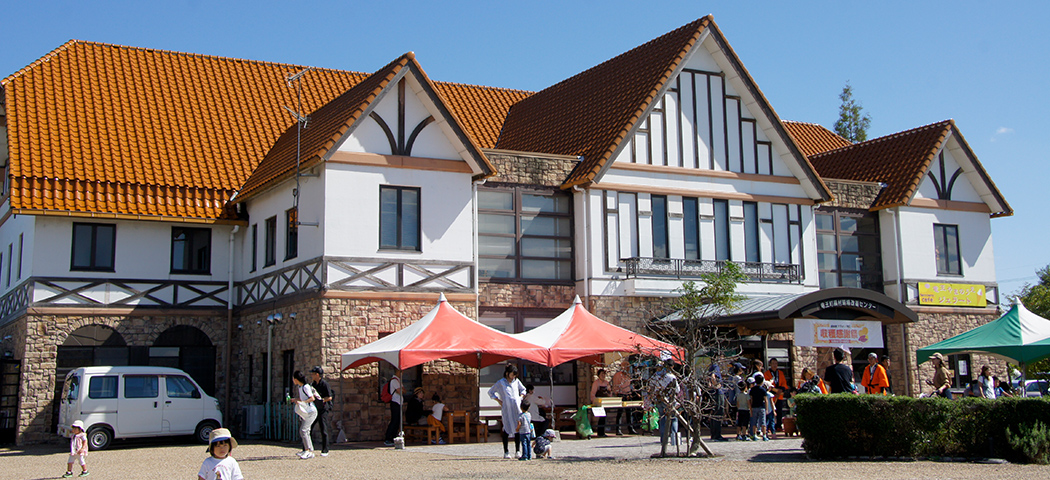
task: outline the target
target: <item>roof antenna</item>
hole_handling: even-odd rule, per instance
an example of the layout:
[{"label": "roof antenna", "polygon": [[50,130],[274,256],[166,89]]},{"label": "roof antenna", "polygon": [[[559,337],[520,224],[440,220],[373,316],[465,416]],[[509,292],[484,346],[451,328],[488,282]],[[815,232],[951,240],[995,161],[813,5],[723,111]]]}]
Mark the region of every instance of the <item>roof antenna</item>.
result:
[{"label": "roof antenna", "polygon": [[301,88],[302,78],[305,74],[313,69],[313,67],[307,67],[294,74],[287,75],[285,79],[289,88],[293,87],[293,81],[297,92],[297,109],[293,111],[291,108],[281,105],[284,109],[293,115],[297,122],[296,166],[296,183],[293,193],[295,218],[293,224],[297,227],[301,225],[312,226],[319,226],[318,222],[303,222],[299,221],[299,203],[301,186],[300,182],[300,178],[304,176],[319,176],[316,174],[305,174],[301,172],[301,134],[302,130],[307,128],[310,118],[301,114],[302,108]]}]

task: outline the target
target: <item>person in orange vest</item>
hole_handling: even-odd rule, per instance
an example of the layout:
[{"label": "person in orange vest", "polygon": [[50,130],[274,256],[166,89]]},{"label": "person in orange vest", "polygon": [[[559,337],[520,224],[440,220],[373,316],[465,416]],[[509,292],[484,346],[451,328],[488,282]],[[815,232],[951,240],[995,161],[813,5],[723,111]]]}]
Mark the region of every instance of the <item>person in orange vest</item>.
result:
[{"label": "person in orange vest", "polygon": [[868,364],[864,369],[862,377],[862,384],[866,389],[868,394],[880,394],[884,395],[889,386],[888,376],[884,367],[878,363],[878,355],[872,351],[868,356]]},{"label": "person in orange vest", "polygon": [[779,369],[778,360],[775,358],[770,358],[768,363],[770,368],[763,373],[764,378],[772,383],[774,387],[770,390],[775,392],[774,401],[776,417],[775,426],[776,430],[782,430],[782,418],[786,415],[787,403],[783,396],[789,387],[788,381],[783,370]]}]

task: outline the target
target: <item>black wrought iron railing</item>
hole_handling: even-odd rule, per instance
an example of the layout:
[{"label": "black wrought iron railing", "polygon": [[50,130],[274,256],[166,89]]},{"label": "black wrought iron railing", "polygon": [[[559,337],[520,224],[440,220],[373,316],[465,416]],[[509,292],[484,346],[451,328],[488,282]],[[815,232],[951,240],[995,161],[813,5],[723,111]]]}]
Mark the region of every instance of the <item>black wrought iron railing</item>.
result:
[{"label": "black wrought iron railing", "polygon": [[727,263],[735,263],[749,280],[756,283],[799,283],[803,280],[801,266],[796,264],[788,264],[753,262],[736,262],[709,260],[694,260],[636,257],[620,259],[625,265],[624,270],[628,278],[635,277],[672,277],[680,279],[698,278],[704,274],[720,272]]}]

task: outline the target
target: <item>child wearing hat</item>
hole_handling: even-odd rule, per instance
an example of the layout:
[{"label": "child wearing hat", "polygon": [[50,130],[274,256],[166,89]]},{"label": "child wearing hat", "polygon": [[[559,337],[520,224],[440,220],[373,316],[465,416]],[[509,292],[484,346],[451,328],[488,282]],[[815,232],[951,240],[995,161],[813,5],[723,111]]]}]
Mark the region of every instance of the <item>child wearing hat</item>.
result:
[{"label": "child wearing hat", "polygon": [[71,428],[72,432],[70,444],[70,453],[67,464],[67,470],[62,477],[68,478],[73,476],[72,467],[75,461],[78,461],[82,471],[78,476],[85,477],[89,475],[86,465],[86,457],[88,450],[87,436],[84,430],[84,424],[82,420],[77,420],[72,423]]},{"label": "child wearing hat", "polygon": [[227,428],[218,428],[211,431],[207,452],[211,455],[204,460],[198,474],[198,480],[244,480],[236,460],[230,456],[232,449],[236,447],[237,443]]}]

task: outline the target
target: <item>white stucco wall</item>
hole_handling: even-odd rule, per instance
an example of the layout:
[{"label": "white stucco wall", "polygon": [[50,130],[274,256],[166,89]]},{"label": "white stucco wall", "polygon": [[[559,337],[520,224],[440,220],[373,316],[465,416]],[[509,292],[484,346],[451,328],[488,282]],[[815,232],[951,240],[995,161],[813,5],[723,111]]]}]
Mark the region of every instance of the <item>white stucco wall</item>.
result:
[{"label": "white stucco wall", "polygon": [[[376,258],[393,258],[460,261],[473,261],[472,190],[470,174],[330,163],[326,167],[325,182],[326,202],[329,212],[324,221],[324,254],[330,256]],[[420,188],[421,222],[421,252],[397,250],[380,250],[379,245],[379,187],[384,185],[415,187]]]},{"label": "white stucco wall", "polygon": [[[939,210],[922,208],[902,207],[900,222],[902,238],[903,279],[908,280],[931,280],[948,283],[957,281],[964,282],[996,282],[990,218],[987,213]],[[936,256],[934,238],[934,224],[958,225],[960,255],[962,260],[962,275],[938,275],[936,267]],[[893,251],[885,249],[890,239],[885,239],[883,243],[884,251],[884,268],[892,272],[894,267],[886,253]],[[892,228],[883,230],[892,233]],[[880,215],[880,220],[887,217]]]},{"label": "white stucco wall", "polygon": [[[0,228],[0,253],[2,257],[0,264],[0,295],[5,294],[25,279],[33,275],[34,264],[33,260],[35,240],[35,230],[36,216],[26,215],[11,215]],[[4,202],[4,211],[8,202]]]},{"label": "white stucco wall", "polygon": [[[105,278],[161,280],[226,281],[229,258],[228,247],[228,236],[233,226],[165,222],[38,216],[35,221],[32,252],[32,275],[40,277]],[[115,243],[114,272],[71,271],[72,239],[73,223],[116,224]],[[212,232],[210,275],[199,275],[171,274],[171,245],[172,227],[208,228]]]},{"label": "white stucco wall", "polygon": [[[947,184],[951,184],[950,199],[954,201],[979,202],[984,202],[971,183],[976,176],[975,172],[960,174],[954,183],[951,183],[951,178],[960,167],[950,149],[943,149],[944,167],[945,177],[942,188],[946,188]],[[915,198],[940,199],[931,176],[936,176],[938,182],[941,183],[941,173],[940,156],[938,155],[921,182]]]},{"label": "white stucco wall", "polygon": [[[249,225],[240,229],[235,240],[237,245],[236,249],[235,280],[240,281],[321,256],[323,251],[323,218],[326,208],[324,201],[324,169],[317,167],[307,173],[321,172],[319,177],[300,177],[299,221],[305,223],[316,223],[318,226],[300,225],[298,232],[298,253],[295,258],[286,259],[286,234],[287,222],[286,211],[294,206],[293,191],[295,187],[294,178],[285,181],[271,189],[249,199],[245,204],[249,217]],[[276,240],[276,263],[271,266],[265,266],[265,220],[275,216],[277,221]],[[252,273],[252,242],[251,229],[255,224],[258,229],[256,270]]]}]

